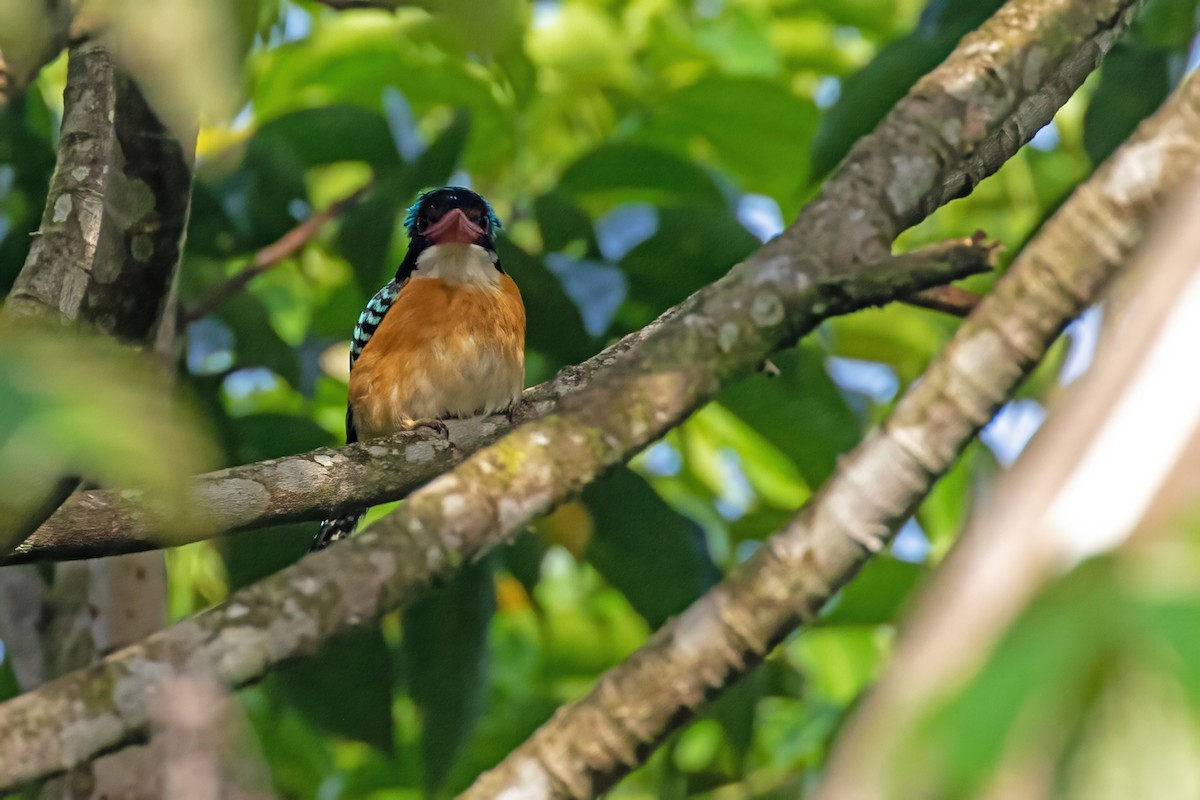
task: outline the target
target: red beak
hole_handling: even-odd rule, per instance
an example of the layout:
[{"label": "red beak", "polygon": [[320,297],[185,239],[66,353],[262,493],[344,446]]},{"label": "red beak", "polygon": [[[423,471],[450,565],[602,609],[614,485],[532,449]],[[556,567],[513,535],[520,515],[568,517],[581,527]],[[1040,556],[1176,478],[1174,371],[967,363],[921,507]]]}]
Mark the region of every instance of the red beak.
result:
[{"label": "red beak", "polygon": [[469,244],[475,243],[484,233],[483,229],[469,220],[461,209],[453,209],[441,217],[437,222],[429,226],[423,233],[434,244],[440,244],[454,242]]}]

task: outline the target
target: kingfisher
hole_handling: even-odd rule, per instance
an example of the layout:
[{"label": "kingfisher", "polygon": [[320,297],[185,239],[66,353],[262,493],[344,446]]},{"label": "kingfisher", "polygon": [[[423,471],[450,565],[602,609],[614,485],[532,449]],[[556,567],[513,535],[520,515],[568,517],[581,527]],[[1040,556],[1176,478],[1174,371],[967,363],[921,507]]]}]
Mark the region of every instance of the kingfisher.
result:
[{"label": "kingfisher", "polygon": [[[359,316],[351,341],[346,433],[348,444],[426,425],[445,433],[444,420],[512,410],[524,385],[525,310],[517,285],[501,266],[493,238],[502,224],[483,197],[464,187],[450,186],[421,193],[403,221],[411,244],[395,276],[374,295]],[[364,514],[364,509],[323,521],[312,547],[315,551],[351,534]]]}]

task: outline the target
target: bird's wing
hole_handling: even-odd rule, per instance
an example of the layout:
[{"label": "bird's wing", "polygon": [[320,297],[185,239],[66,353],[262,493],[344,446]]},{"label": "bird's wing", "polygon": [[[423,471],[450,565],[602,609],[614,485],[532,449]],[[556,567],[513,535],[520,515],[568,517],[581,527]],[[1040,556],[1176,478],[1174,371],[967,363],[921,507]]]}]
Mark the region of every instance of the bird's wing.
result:
[{"label": "bird's wing", "polygon": [[[407,281],[394,279],[389,282],[374,295],[360,314],[353,332],[350,349],[350,367],[352,371],[355,361],[370,340]],[[351,407],[347,406],[346,426],[347,444],[358,441]]]},{"label": "bird's wing", "polygon": [[391,280],[374,295],[360,314],[352,336],[350,351],[350,366],[352,370],[355,361],[371,338],[403,287],[407,281],[402,282],[395,280]]}]

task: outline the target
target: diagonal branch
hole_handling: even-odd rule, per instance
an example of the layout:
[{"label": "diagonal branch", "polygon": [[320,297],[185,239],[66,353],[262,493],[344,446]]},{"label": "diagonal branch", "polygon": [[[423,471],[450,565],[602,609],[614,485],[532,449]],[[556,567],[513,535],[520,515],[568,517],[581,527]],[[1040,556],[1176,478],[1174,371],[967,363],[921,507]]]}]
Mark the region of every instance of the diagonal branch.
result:
[{"label": "diagonal branch", "polygon": [[[885,255],[902,223],[909,224],[944,200],[961,195],[1048,120],[1111,43],[1135,2],[1110,0],[1097,9],[1076,3],[1063,6],[1029,0],[1009,4],[980,32],[966,38],[944,66],[923,80],[874,133],[857,145],[838,174],[788,235],[773,242],[756,259],[768,266],[776,255],[795,260],[801,272],[822,270],[821,252],[842,263]],[[204,510],[193,537],[173,543],[209,537],[218,532],[318,517],[356,506],[397,499],[458,461],[458,456],[414,433],[373,446],[383,463],[371,465],[363,450],[319,451],[254,467],[243,467],[197,479],[197,508]],[[73,500],[41,529],[14,559],[69,558],[163,546],[152,538],[153,527],[143,508],[115,493],[96,492]],[[526,394],[539,407],[576,385],[572,384],[642,337],[638,336],[584,364],[582,377],[569,370],[562,379]],[[456,443],[464,454],[507,431],[505,419],[490,419],[491,436],[483,437],[470,430]],[[1062,25],[1068,36],[1046,51],[1040,38],[1047,24]],[[982,47],[992,37],[1013,43],[1001,51]],[[896,143],[912,143],[900,154]],[[1042,25],[1025,25],[1029,19],[1042,20]],[[1012,74],[1021,80],[996,80]],[[312,490],[296,490],[307,481]],[[928,141],[940,128],[940,139]],[[915,191],[923,185],[929,197]]]},{"label": "diagonal branch", "polygon": [[[405,602],[468,559],[495,545],[536,513],[527,504],[547,505],[563,499],[597,474],[600,462],[626,458],[695,405],[693,385],[714,393],[717,379],[701,384],[700,374],[715,367],[702,361],[694,366],[694,382],[681,385],[675,376],[647,373],[634,357],[647,343],[610,357],[587,386],[561,399],[558,413],[522,426],[410,497],[403,508],[415,515],[403,524],[412,535],[382,535],[377,526],[347,543],[311,555],[295,565],[232,595],[226,603],[116,653],[100,664],[74,673],[0,706],[0,791],[61,771],[126,742],[147,729],[149,705],[160,682],[185,671],[208,673],[235,687],[254,680],[282,660],[314,652],[326,638]],[[938,246],[943,260],[931,262],[901,255],[844,280],[830,278],[805,287],[789,305],[803,332],[828,317],[987,269],[991,249],[970,243]],[[493,475],[500,485],[483,494],[492,512],[484,519],[455,488],[480,475]],[[759,342],[735,351],[741,372],[751,370],[769,345]],[[663,322],[647,337],[650,341],[673,328],[690,327],[687,316],[677,315]],[[446,512],[439,528],[423,523]],[[555,485],[543,491],[536,486],[544,479]],[[79,733],[64,739],[65,726]]]},{"label": "diagonal branch", "polygon": [[227,603],[174,626],[81,671],[0,706],[0,789],[38,779],[128,742],[145,730],[153,692],[181,668],[210,671],[231,686],[253,681],[281,661],[314,652],[330,636],[402,605],[467,559],[480,556],[604,471],[653,441],[732,380],[755,369],[772,350],[789,345],[823,318],[942,283],[972,270],[959,263],[897,274],[888,252],[895,235],[999,167],[1066,101],[1132,17],[1136,0],[1014,0],[929,76],[857,147],[788,231],[671,313],[628,350],[605,361],[589,385],[563,398],[556,413],[517,429],[417,492],[374,530],[312,556],[231,596]]},{"label": "diagonal branch", "polygon": [[[837,472],[790,524],[767,541],[757,554],[655,635],[627,661],[604,674],[587,698],[563,709],[498,766],[481,777],[459,800],[529,795],[548,800],[593,798],[645,761],[666,736],[686,724],[701,704],[754,668],[790,632],[815,618],[820,609],[893,535],[976,434],[1041,359],[1067,323],[1093,301],[1140,241],[1162,201],[1177,184],[1200,171],[1200,80],[1193,79],[1086,184],[1080,187],[1030,244],[883,425],[841,463]],[[829,797],[866,797],[858,784],[871,749],[868,745],[833,767],[842,784]],[[908,680],[894,686],[900,697],[909,691]]]},{"label": "diagonal branch", "polygon": [[[306,453],[217,471],[193,479],[188,526],[164,540],[159,532],[163,515],[178,516],[178,509],[165,508],[134,491],[92,490],[74,495],[33,535],[0,562],[6,564],[91,558],[185,544],[228,532],[290,522],[319,519],[344,511],[397,500],[462,461],[467,454],[494,442],[513,429],[514,423],[503,413],[484,418],[448,421],[448,440],[423,427],[384,439],[337,448],[322,448]],[[566,369],[556,378],[526,391],[516,417],[524,423],[557,412],[562,399],[588,385],[602,368],[646,336],[644,330],[617,343],[582,364]],[[982,269],[989,263],[993,250],[977,238],[965,242],[951,241],[890,259],[890,269],[936,268],[939,263]]]},{"label": "diagonal branch", "polygon": [[258,251],[254,256],[249,266],[220,285],[183,314],[183,323],[194,322],[204,317],[232,296],[238,293],[255,278],[269,271],[283,261],[296,253],[312,240],[327,223],[337,218],[356,205],[371,188],[369,184],[336,201],[326,208],[313,214],[274,242]]}]

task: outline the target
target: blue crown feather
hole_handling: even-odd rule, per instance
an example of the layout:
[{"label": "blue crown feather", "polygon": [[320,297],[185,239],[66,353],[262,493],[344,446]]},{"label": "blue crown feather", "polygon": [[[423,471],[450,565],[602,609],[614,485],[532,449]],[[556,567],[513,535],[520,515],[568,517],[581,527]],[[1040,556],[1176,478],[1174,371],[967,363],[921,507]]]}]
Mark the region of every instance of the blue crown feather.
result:
[{"label": "blue crown feather", "polygon": [[407,208],[404,220],[404,225],[409,234],[410,238],[416,234],[415,228],[420,208],[428,196],[437,192],[446,190],[468,192],[479,197],[487,209],[491,226],[494,231],[502,228],[502,223],[488,202],[468,188],[457,186],[446,186],[435,189],[428,190],[419,194],[415,202]]}]

